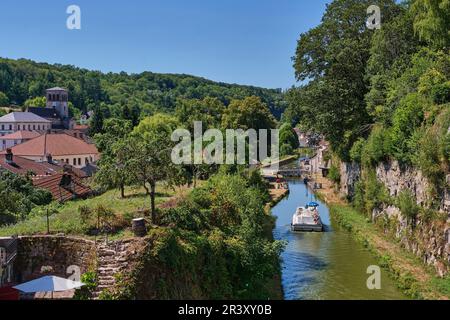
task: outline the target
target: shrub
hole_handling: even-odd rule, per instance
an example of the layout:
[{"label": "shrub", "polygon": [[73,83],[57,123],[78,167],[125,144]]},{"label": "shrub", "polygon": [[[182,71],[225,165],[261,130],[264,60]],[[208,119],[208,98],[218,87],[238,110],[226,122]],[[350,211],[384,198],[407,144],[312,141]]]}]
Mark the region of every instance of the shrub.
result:
[{"label": "shrub", "polygon": [[362,138],[359,138],[354,144],[350,151],[350,157],[352,161],[359,163],[361,163],[361,161],[362,153],[366,143],[366,140]]},{"label": "shrub", "polygon": [[374,166],[383,160],[387,159],[391,152],[390,147],[391,144],[390,139],[390,135],[389,131],[382,126],[375,126],[365,145],[362,149],[361,156],[361,163],[366,166],[370,167]]},{"label": "shrub", "polygon": [[408,220],[412,224],[413,228],[415,226],[415,222],[420,211],[420,207],[417,204],[416,200],[414,196],[410,190],[404,189],[406,190],[401,191],[396,200],[397,205],[400,209],[402,213]]},{"label": "shrub", "polygon": [[340,183],[341,176],[340,173],[339,169],[334,165],[332,165],[329,171],[328,178],[333,181],[333,182],[337,184]]},{"label": "shrub", "polygon": [[409,149],[409,140],[413,134],[421,125],[424,119],[424,115],[423,106],[426,102],[416,93],[408,95],[402,99],[399,106],[396,110],[393,117],[393,124],[390,131],[391,135],[392,151],[395,158],[401,162],[406,163],[410,163],[410,156],[414,151]]}]

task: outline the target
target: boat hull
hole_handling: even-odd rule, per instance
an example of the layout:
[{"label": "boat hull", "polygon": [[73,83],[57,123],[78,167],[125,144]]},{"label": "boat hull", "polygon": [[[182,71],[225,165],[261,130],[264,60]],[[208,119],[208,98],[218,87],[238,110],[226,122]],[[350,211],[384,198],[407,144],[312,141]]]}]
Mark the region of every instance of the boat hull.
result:
[{"label": "boat hull", "polygon": [[295,224],[291,225],[291,230],[295,232],[322,232],[323,230],[323,225],[312,225],[298,224],[294,225]]}]

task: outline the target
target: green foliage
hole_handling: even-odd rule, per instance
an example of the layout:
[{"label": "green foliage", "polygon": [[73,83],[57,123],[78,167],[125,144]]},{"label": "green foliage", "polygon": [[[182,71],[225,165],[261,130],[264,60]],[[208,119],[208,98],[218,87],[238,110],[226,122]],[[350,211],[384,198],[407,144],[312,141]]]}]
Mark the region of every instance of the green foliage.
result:
[{"label": "green foliage", "polygon": [[276,121],[266,104],[257,96],[251,96],[241,100],[233,100],[225,111],[222,118],[222,128],[227,129],[244,129],[242,130],[252,129],[256,130],[263,129],[271,129],[276,127]]},{"label": "green foliage", "polygon": [[296,115],[300,122],[308,128],[323,133],[331,144],[334,151],[343,159],[348,160],[350,150],[353,144],[367,129],[371,121],[365,102],[368,85],[366,74],[367,64],[370,57],[370,46],[374,33],[365,26],[367,18],[366,12],[369,5],[376,4],[380,6],[383,13],[383,23],[387,23],[400,13],[399,7],[393,0],[379,1],[335,0],[328,5],[320,25],[301,35],[298,44],[294,64],[297,80],[311,80],[308,84],[302,87],[293,89],[287,99],[290,103],[288,112]]},{"label": "green foliage", "polygon": [[396,200],[396,204],[403,214],[414,227],[415,223],[415,222],[420,211],[420,207],[418,206],[415,198],[411,191],[407,189],[403,189],[399,194]]},{"label": "green foliage", "polygon": [[[249,96],[258,96],[267,105],[275,116],[279,118],[285,107],[284,97],[280,89],[265,89],[256,87],[235,85],[215,82],[201,78],[188,75],[159,74],[148,72],[130,75],[124,72],[106,74],[66,65],[53,65],[22,59],[18,60],[0,59],[0,90],[8,96],[11,103],[22,105],[27,99],[44,96],[47,88],[58,86],[66,88],[70,91],[69,98],[75,108],[83,112],[96,111],[101,104],[107,108],[106,118],[110,116],[130,120],[135,126],[144,116],[150,116],[157,112],[171,111],[175,109],[179,99],[197,99],[202,100],[209,97],[218,99],[222,104],[227,105],[234,99],[243,99]],[[103,126],[100,124],[95,126],[94,133],[98,133]]]},{"label": "green foliage", "polygon": [[373,129],[365,145],[362,150],[361,157],[361,162],[366,166],[372,167],[381,161],[385,160],[391,152],[391,147],[390,132],[381,126],[377,126],[373,128]]},{"label": "green foliage", "polygon": [[92,297],[92,295],[95,290],[97,286],[97,276],[96,272],[88,272],[81,275],[81,279],[79,280],[85,285],[81,288],[75,291],[74,300],[90,300]]},{"label": "green foliage", "polygon": [[421,125],[424,119],[424,114],[423,107],[424,101],[416,94],[410,94],[401,101],[399,106],[396,110],[393,117],[393,123],[391,131],[390,130],[391,135],[392,151],[395,158],[404,163],[410,163],[410,156],[414,151],[409,148],[409,142],[413,134]]},{"label": "green foliage", "polygon": [[280,128],[279,137],[280,148],[280,152],[281,156],[283,156],[292,155],[299,147],[299,139],[297,135],[292,126],[288,123],[284,123]]},{"label": "green foliage", "polygon": [[387,189],[376,177],[376,173],[373,169],[369,169],[366,173],[364,177],[360,181],[356,183],[355,190],[355,195],[353,201],[354,206],[359,210],[365,213],[371,217],[374,209],[381,208],[382,205],[391,203],[392,202]]},{"label": "green foliage", "polygon": [[34,97],[36,98],[29,99],[25,101],[24,106],[27,107],[46,107],[47,102],[46,97]]},{"label": "green foliage", "polygon": [[340,183],[341,177],[339,169],[334,165],[332,165],[329,171],[328,178],[332,181],[337,184]]},{"label": "green foliage", "polygon": [[23,177],[4,171],[0,171],[0,225],[13,223],[26,218],[34,207],[48,204],[52,201],[52,197],[51,193],[45,190],[38,189],[34,187],[30,179]]},{"label": "green foliage", "polygon": [[4,107],[8,106],[9,102],[9,99],[6,94],[0,91],[0,107]]},{"label": "green foliage", "polygon": [[421,38],[438,47],[444,48],[450,45],[450,0],[414,0],[411,9],[415,16],[414,23],[414,30],[418,33]]},{"label": "green foliage", "polygon": [[[206,254],[210,257],[201,264],[201,268],[212,268],[206,279],[201,275],[202,279],[196,282],[207,292],[215,298],[225,298],[254,299],[267,297],[266,284],[278,271],[278,256],[282,247],[281,243],[277,241],[273,242],[264,237],[264,227],[268,218],[264,210],[266,197],[259,186],[263,181],[252,172],[248,178],[237,175],[219,174],[210,179],[205,186],[197,189],[176,209],[169,209],[163,216],[162,221],[166,224],[196,233],[195,237],[183,235],[183,233],[175,234],[171,241],[167,240],[159,251],[159,259],[178,272],[182,272],[183,268],[198,268],[196,256]],[[217,276],[221,277],[221,289],[207,287]],[[180,243],[193,247],[187,251],[181,247]],[[221,274],[217,274],[218,268],[223,270]],[[217,265],[210,265],[213,259]],[[177,242],[175,238],[180,238]],[[227,257],[225,261],[222,257]]]}]

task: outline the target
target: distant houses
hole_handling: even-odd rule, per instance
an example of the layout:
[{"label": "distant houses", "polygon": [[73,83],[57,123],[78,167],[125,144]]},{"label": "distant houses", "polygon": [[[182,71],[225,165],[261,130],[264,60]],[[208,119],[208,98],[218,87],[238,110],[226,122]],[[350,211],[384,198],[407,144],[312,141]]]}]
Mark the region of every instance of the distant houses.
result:
[{"label": "distant houses", "polygon": [[42,131],[49,130],[53,127],[51,121],[50,121],[30,112],[12,112],[0,118],[0,136],[8,135],[14,133],[18,131]]},{"label": "distant houses", "polygon": [[50,158],[44,162],[38,162],[22,157],[14,155],[11,149],[7,149],[5,153],[0,154],[0,171],[4,170],[19,175],[26,176],[30,176],[35,187],[48,190],[52,195],[54,200],[61,202],[79,198],[85,198],[91,194],[92,190],[81,181],[86,177],[85,173],[82,171],[67,165],[60,164],[53,162]]},{"label": "distant houses", "polygon": [[80,169],[98,160],[99,158],[99,153],[95,145],[87,143],[83,140],[64,133],[50,133],[52,134],[45,133],[33,139],[10,148],[13,154],[37,162],[43,162],[48,161],[49,158],[61,164],[67,164]]},{"label": "distant houses", "polygon": [[0,118],[0,170],[5,170],[14,174],[25,175],[31,175],[34,186],[49,190],[52,194],[55,200],[63,201],[86,196],[91,193],[91,189],[83,184],[82,180],[95,172],[96,168],[95,164],[100,155],[96,147],[91,141],[87,134],[89,127],[85,124],[76,126],[74,121],[69,117],[68,96],[68,90],[57,87],[46,90],[47,107],[29,107],[26,112],[12,112]]}]

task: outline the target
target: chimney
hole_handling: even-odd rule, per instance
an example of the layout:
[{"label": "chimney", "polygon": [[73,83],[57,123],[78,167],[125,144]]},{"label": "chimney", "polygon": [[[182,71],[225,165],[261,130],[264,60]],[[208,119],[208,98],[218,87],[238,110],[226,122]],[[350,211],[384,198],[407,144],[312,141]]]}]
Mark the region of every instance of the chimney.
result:
[{"label": "chimney", "polygon": [[46,157],[47,161],[49,164],[53,164],[53,159],[51,154],[47,154]]},{"label": "chimney", "polygon": [[6,151],[6,156],[5,154],[6,162],[6,163],[11,164],[13,164],[14,163],[13,158],[13,154],[11,149],[9,147]]}]

